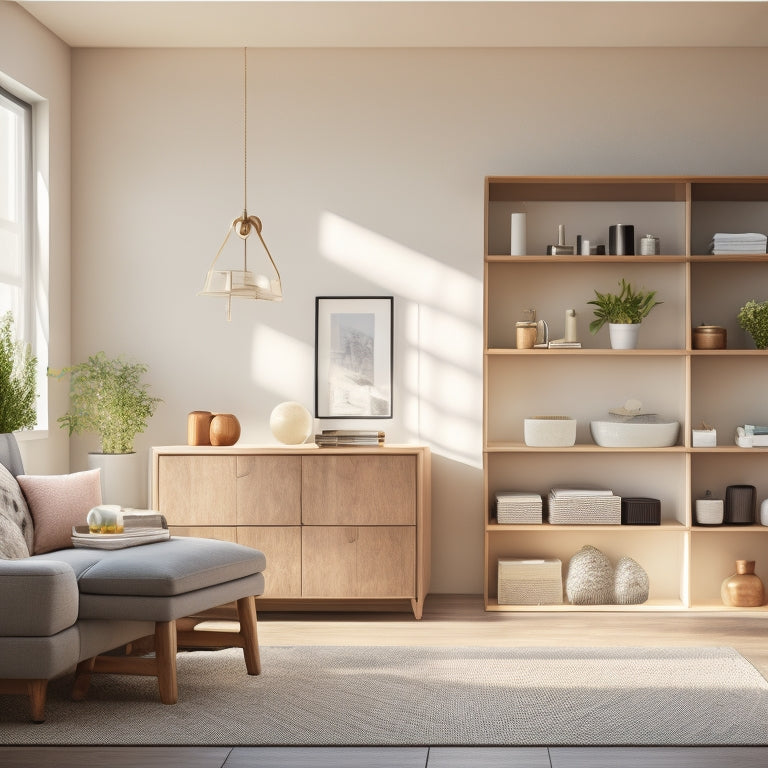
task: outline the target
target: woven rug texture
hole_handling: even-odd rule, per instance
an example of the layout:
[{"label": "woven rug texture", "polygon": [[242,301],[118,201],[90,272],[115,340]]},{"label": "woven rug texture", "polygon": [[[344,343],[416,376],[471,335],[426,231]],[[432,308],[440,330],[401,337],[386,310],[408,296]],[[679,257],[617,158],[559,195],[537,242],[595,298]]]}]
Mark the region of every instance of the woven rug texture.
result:
[{"label": "woven rug texture", "polygon": [[178,659],[179,703],[171,706],[161,705],[153,678],[96,675],[86,701],[70,702],[71,675],[50,683],[46,722],[36,726],[29,721],[27,702],[21,697],[0,695],[0,740],[1,744],[156,745],[661,745],[768,745],[768,682],[735,650],[728,648],[535,648],[315,646],[262,648],[263,673],[258,677],[247,676],[240,650],[180,652]]}]

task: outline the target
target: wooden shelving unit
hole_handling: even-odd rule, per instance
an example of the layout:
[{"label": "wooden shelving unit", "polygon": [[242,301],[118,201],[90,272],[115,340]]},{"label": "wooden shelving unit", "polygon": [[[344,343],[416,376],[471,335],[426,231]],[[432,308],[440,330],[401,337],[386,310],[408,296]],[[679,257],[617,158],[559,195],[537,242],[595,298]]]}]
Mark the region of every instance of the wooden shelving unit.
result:
[{"label": "wooden shelving unit", "polygon": [[[732,609],[721,605],[720,585],[735,569],[735,559],[756,559],[757,573],[768,586],[768,528],[759,525],[707,528],[694,525],[693,502],[708,490],[722,499],[729,484],[755,484],[758,502],[768,496],[768,448],[739,448],[733,444],[736,426],[746,423],[768,424],[768,352],[758,350],[736,321],[739,308],[749,299],[768,300],[768,255],[707,253],[714,232],[768,232],[768,177],[488,177],[485,184],[484,397],[485,602],[487,610],[621,611],[695,611],[764,616],[766,609]],[[651,581],[650,600],[641,606],[514,606],[497,604],[497,559],[501,557],[560,557],[566,577],[569,558],[584,544],[593,544],[614,559],[628,554],[647,570]],[[527,490],[546,495],[552,486],[609,487],[619,496],[648,496],[661,499],[661,526],[619,526],[499,525],[494,520],[493,499],[498,490]],[[592,336],[588,331],[594,290],[613,291],[621,278],[656,291],[663,302],[643,323],[638,350],[610,350],[607,328]],[[670,448],[608,449],[593,444],[588,425],[631,397],[641,400],[647,409],[680,421],[678,444]],[[607,248],[609,224],[633,223],[637,242],[645,232],[661,237],[661,256],[546,256],[547,245],[557,242],[558,225],[565,224],[568,243],[575,243],[577,233]],[[549,325],[551,339],[563,336],[565,309],[576,309],[581,349],[515,349],[515,324],[531,306]],[[531,448],[523,442],[523,419],[539,415],[567,415],[577,419],[577,443],[571,448]],[[692,327],[704,323],[727,328],[727,350],[692,350]],[[527,255],[510,256],[510,213],[527,213]],[[693,448],[690,431],[703,421],[717,428],[717,448]]]}]

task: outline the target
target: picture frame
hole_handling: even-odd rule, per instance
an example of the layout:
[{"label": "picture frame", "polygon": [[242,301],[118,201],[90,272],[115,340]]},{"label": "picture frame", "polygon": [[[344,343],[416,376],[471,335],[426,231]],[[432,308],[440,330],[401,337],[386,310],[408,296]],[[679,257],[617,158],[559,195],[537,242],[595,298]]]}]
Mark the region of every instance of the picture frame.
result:
[{"label": "picture frame", "polygon": [[315,418],[385,419],[392,418],[393,410],[392,386],[393,380],[393,315],[394,301],[392,296],[316,296],[315,316]]}]

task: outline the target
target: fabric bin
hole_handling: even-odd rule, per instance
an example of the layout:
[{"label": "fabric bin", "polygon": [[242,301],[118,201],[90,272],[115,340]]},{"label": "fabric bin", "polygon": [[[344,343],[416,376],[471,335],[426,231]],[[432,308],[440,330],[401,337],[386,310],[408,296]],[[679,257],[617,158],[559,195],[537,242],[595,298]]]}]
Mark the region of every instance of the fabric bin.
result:
[{"label": "fabric bin", "polygon": [[661,505],[659,499],[640,497],[623,497],[621,500],[621,521],[622,525],[660,525],[661,519]]},{"label": "fabric bin", "polygon": [[498,604],[503,605],[555,605],[563,603],[562,562],[554,558],[547,559],[498,558]]}]

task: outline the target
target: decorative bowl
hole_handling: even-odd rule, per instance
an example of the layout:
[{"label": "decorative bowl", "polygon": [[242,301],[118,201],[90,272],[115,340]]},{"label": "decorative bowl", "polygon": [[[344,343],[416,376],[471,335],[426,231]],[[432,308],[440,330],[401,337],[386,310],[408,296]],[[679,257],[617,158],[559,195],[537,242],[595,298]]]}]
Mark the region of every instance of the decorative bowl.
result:
[{"label": "decorative bowl", "polygon": [[592,437],[598,446],[618,448],[625,447],[668,447],[676,444],[680,425],[678,421],[667,419],[651,414],[628,417],[614,417],[610,419],[591,421],[590,426]]},{"label": "decorative bowl", "polygon": [[524,419],[524,440],[526,445],[533,447],[555,447],[574,446],[576,437],[576,420],[566,416],[539,416]]}]

